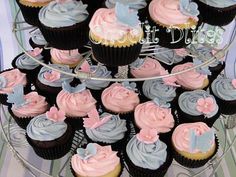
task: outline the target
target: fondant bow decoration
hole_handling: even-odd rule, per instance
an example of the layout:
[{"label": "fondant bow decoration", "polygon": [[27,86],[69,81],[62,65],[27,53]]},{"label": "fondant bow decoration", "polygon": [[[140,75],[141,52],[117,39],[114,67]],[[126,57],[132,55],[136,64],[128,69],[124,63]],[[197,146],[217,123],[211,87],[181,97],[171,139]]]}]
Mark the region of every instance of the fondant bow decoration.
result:
[{"label": "fondant bow decoration", "polygon": [[170,108],[170,103],[161,102],[160,99],[156,98],[154,98],[153,101],[156,105],[162,108]]},{"label": "fondant bow decoration", "polygon": [[199,14],[198,6],[195,2],[191,2],[191,0],[180,0],[180,10],[184,15],[192,17],[197,17]]},{"label": "fondant bow decoration", "polygon": [[130,90],[134,90],[133,91],[137,90],[136,87],[136,83],[132,82],[132,83],[127,82],[129,81],[124,81],[123,83],[122,81],[122,86]]},{"label": "fondant bow decoration", "polygon": [[190,151],[193,152],[197,149],[201,151],[202,152],[206,152],[211,148],[213,140],[214,140],[214,132],[211,128],[211,130],[206,132],[201,135],[197,135],[195,132],[195,130],[191,129],[190,132]]},{"label": "fondant bow decoration", "polygon": [[86,90],[86,84],[85,83],[79,84],[75,87],[72,87],[69,82],[65,81],[62,83],[62,86],[63,90],[68,92],[71,93],[78,93],[83,91]]},{"label": "fondant bow decoration", "polygon": [[85,60],[80,67],[81,69],[81,71],[89,73],[90,71],[90,66],[88,62],[86,61],[88,60]]},{"label": "fondant bow decoration", "polygon": [[81,159],[86,160],[90,158],[91,157],[95,156],[97,152],[97,148],[96,148],[95,144],[91,143],[89,143],[85,149],[83,148],[79,148],[77,149],[77,153]]},{"label": "fondant bow decoration", "polygon": [[7,80],[4,78],[6,77],[0,76],[0,89],[1,89],[5,88],[7,84]]},{"label": "fondant bow decoration", "polygon": [[[175,87],[180,87],[180,85],[176,84],[177,80],[175,76],[168,76],[170,77],[166,77],[162,78],[162,79],[164,83],[164,84]],[[161,70],[160,73],[160,75],[168,75],[168,73],[169,75],[168,70]]]},{"label": "fondant bow decoration", "polygon": [[26,100],[24,98],[24,94],[23,85],[18,85],[13,88],[13,93],[9,93],[7,98],[7,102],[13,104],[15,105],[13,106],[19,107],[24,105],[27,104]]},{"label": "fondant bow decoration", "polygon": [[[202,66],[204,67],[199,67],[195,70],[198,72],[205,75],[211,75],[211,71],[209,70],[209,66]],[[203,62],[202,61],[198,59],[194,59],[193,61],[193,65],[196,66],[201,65]]]},{"label": "fondant bow decoration", "polygon": [[64,121],[66,117],[65,114],[66,113],[62,110],[58,110],[54,105],[53,107],[51,107],[49,111],[46,112],[46,116],[48,119],[54,121],[52,122],[57,122]]},{"label": "fondant bow decoration", "polygon": [[84,123],[84,127],[94,129],[104,124],[108,121],[109,121],[112,116],[111,114],[104,116],[100,118],[99,115],[98,110],[97,112],[96,108],[92,110],[88,113],[88,118],[83,118]]},{"label": "fondant bow decoration", "polygon": [[129,68],[136,69],[137,69],[141,67],[144,63],[144,59],[139,59],[138,57],[138,59],[134,61],[134,62],[129,65],[131,67]]}]

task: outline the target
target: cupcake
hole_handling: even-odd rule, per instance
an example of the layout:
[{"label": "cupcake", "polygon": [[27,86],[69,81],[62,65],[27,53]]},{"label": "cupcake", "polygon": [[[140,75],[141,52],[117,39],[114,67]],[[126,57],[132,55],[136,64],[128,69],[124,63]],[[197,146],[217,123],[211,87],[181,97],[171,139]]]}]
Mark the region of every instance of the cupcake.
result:
[{"label": "cupcake", "polygon": [[[185,72],[181,74],[178,74],[174,77],[177,79],[177,83],[180,85],[181,85],[182,89],[187,90],[205,89],[207,88],[209,83],[208,76],[209,73],[205,72],[206,71],[202,68],[197,68],[199,69],[193,69],[189,71]],[[190,68],[193,68],[195,65],[195,63],[190,62],[186,62],[188,63],[178,65],[173,68],[171,72],[171,73],[175,73],[183,71]],[[196,64],[197,66],[198,64],[198,63]]]},{"label": "cupcake", "polygon": [[26,92],[29,90],[28,82],[26,76],[26,74],[21,72],[17,69],[9,69],[0,72],[0,103],[6,105],[10,105],[7,102],[7,94],[11,93],[13,92],[13,88],[18,85],[21,84],[23,85]]},{"label": "cupcake", "polygon": [[219,105],[220,111],[222,114],[231,115],[235,114],[236,112],[235,105],[236,107],[236,79],[222,78],[224,77],[218,77],[217,79],[213,81],[210,88],[211,94],[213,94],[214,95],[218,105]]},{"label": "cupcake", "polygon": [[189,168],[197,168],[205,165],[216,153],[218,149],[218,141],[214,134],[214,133],[213,129],[209,128],[205,123],[201,122],[198,122],[194,123],[180,124],[174,131],[172,136],[173,156],[176,161],[182,165]]},{"label": "cupcake", "polygon": [[[72,76],[62,73],[59,72],[55,70],[53,70],[47,67],[42,67],[39,73],[36,81],[36,85],[35,85],[37,90],[40,94],[41,95],[45,96],[51,104],[55,104],[55,100],[56,96],[62,89],[62,83],[65,82],[63,81],[72,82],[74,78]],[[72,73],[72,70],[67,66],[65,66],[54,64],[47,65],[58,70],[69,73]]]},{"label": "cupcake", "polygon": [[25,20],[28,24],[35,26],[39,26],[40,22],[39,24],[38,14],[40,10],[43,6],[45,6],[53,0],[16,0],[17,3],[20,8],[20,9]]},{"label": "cupcake", "polygon": [[213,25],[218,26],[224,26],[230,23],[235,18],[236,12],[236,2],[233,0],[216,1],[214,0],[194,0],[198,5],[200,13],[203,19],[203,22]]},{"label": "cupcake", "polygon": [[180,123],[184,123],[199,122],[199,121],[204,122],[210,127],[212,127],[215,121],[219,118],[220,114],[219,108],[214,97],[214,96],[203,90],[196,90],[194,91],[190,91],[182,93],[179,97],[178,102],[178,111],[179,121]]},{"label": "cupcake", "polygon": [[137,12],[130,10],[128,6],[118,3],[117,2],[115,8],[110,9],[102,8],[97,10],[94,14],[89,24],[90,31],[89,34],[92,51],[94,59],[108,66],[119,66],[126,65],[131,63],[137,59],[141,50],[142,44],[140,44],[140,40],[142,39],[143,35],[143,31],[141,27],[140,22],[138,19]]},{"label": "cupcake", "polygon": [[83,148],[79,148],[76,150],[76,154],[73,155],[71,159],[71,169],[74,176],[75,177],[93,177],[97,176],[102,177],[116,177],[120,176],[122,169],[120,159],[117,155],[117,152],[113,151],[112,152],[111,146],[101,146],[95,143],[89,143],[85,149]]},{"label": "cupcake", "polygon": [[88,114],[88,117],[83,119],[84,126],[85,130],[85,134],[86,138],[89,142],[93,142],[97,143],[101,145],[111,145],[112,149],[112,150],[121,151],[125,145],[126,140],[128,135],[127,133],[127,129],[126,120],[124,120],[120,119],[119,115],[114,115],[105,112],[100,115],[96,109],[92,109]]},{"label": "cupcake", "polygon": [[53,49],[50,50],[51,58],[51,62],[54,64],[67,65],[71,68],[75,68],[80,62],[82,58],[81,54],[79,53],[78,49],[70,50],[61,50],[53,48]]},{"label": "cupcake", "polygon": [[114,83],[103,91],[102,93],[101,100],[102,98],[102,103],[106,110],[109,112],[117,114],[120,114],[121,118],[124,118],[129,120],[132,119],[132,115],[135,108],[139,103],[140,101],[138,95],[135,91],[136,89],[136,84],[134,83],[125,82],[121,83]]},{"label": "cupcake", "polygon": [[172,48],[181,48],[187,46],[191,41],[193,34],[192,30],[195,30],[198,25],[199,21],[198,17],[199,13],[197,4],[188,0],[189,1],[179,0],[153,0],[149,5],[150,24],[155,27],[159,30],[154,36],[159,38],[159,45],[163,47]]},{"label": "cupcake", "polygon": [[8,107],[9,112],[16,122],[21,128],[25,129],[32,118],[39,115],[44,113],[48,110],[49,106],[45,98],[34,91],[26,94],[25,96],[24,94],[23,85],[18,85],[13,88],[13,93],[9,93],[8,96],[7,102],[11,104],[13,104],[12,105]]},{"label": "cupcake", "polygon": [[[12,63],[13,68],[16,68],[20,70],[21,72],[26,74],[27,80],[33,83],[35,83],[37,76],[41,68],[41,67],[40,63],[36,62],[38,61],[44,63],[44,58],[41,54],[43,50],[44,49],[36,48],[32,50],[27,52],[27,55],[26,53],[22,53],[15,57]],[[30,58],[33,57],[34,59]],[[35,61],[36,59],[37,61]],[[28,56],[29,55],[31,56]]]},{"label": "cupcake", "polygon": [[86,88],[85,84],[80,84],[75,87],[71,87],[69,83],[65,81],[62,85],[62,89],[58,94],[56,98],[56,103],[59,108],[65,112],[67,118],[66,121],[70,123],[75,129],[82,129],[83,127],[83,122],[82,117],[83,117],[87,116],[90,111],[96,108],[96,101],[92,96],[89,90],[87,89]]},{"label": "cupcake", "polygon": [[143,129],[129,141],[126,147],[125,156],[125,161],[128,167],[130,173],[134,177],[163,177],[167,171],[169,167],[172,162],[172,158],[170,152],[167,147],[166,144],[159,140],[159,136],[157,135],[157,131],[154,129]]},{"label": "cupcake", "polygon": [[89,17],[88,19],[87,5],[84,5],[81,1],[71,0],[65,1],[53,1],[46,6],[41,9],[39,13],[40,30],[48,43],[53,47],[58,49],[67,50],[76,49],[82,46],[88,42],[88,25]]},{"label": "cupcake", "polygon": [[28,142],[32,147],[36,154],[44,159],[46,159],[51,160],[60,158],[70,151],[72,144],[74,133],[70,125],[64,122],[65,116],[64,112],[54,107],[51,107],[49,111],[44,114],[37,116],[31,120],[27,127],[26,132],[26,137]]}]

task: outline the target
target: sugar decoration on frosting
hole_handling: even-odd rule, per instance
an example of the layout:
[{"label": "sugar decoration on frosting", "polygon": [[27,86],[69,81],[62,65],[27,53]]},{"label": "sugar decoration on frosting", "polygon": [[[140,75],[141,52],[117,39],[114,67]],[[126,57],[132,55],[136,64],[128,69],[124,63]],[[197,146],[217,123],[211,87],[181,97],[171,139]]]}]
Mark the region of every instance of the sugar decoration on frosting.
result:
[{"label": "sugar decoration on frosting", "polygon": [[65,116],[65,112],[62,110],[57,109],[54,105],[53,107],[51,107],[49,111],[46,112],[46,116],[48,119],[53,121],[54,122],[60,122],[64,121],[66,117]]},{"label": "sugar decoration on frosting", "polygon": [[138,12],[139,11],[134,10],[130,10],[128,5],[120,4],[122,3],[117,2],[115,8],[115,13],[117,18],[120,23],[127,25],[131,27],[134,27],[138,25],[139,24],[138,15],[137,16]]},{"label": "sugar decoration on frosting", "polygon": [[154,98],[153,101],[156,105],[162,108],[170,108],[170,103],[162,102],[161,101],[159,98]]},{"label": "sugar decoration on frosting", "polygon": [[211,148],[212,144],[212,143],[214,140],[214,130],[211,129],[211,130],[204,133],[200,135],[196,133],[194,129],[190,129],[190,134],[189,132],[190,140],[190,151],[193,152],[197,149],[201,151],[202,152],[206,152]]},{"label": "sugar decoration on frosting", "polygon": [[56,81],[60,79],[60,75],[62,75],[58,72],[53,70],[48,70],[50,71],[46,71],[43,76],[44,76],[44,77],[47,81],[52,82]]},{"label": "sugar decoration on frosting", "polygon": [[6,87],[7,83],[7,81],[5,77],[1,76],[0,77],[0,89],[2,89]]},{"label": "sugar decoration on frosting", "polygon": [[[211,75],[211,71],[209,70],[209,66],[201,66],[203,67],[199,67],[195,70],[198,72],[205,75]],[[196,66],[201,65],[203,62],[202,61],[198,59],[194,59],[193,61],[193,65]]]},{"label": "sugar decoration on frosting", "polygon": [[19,107],[24,105],[27,104],[26,100],[24,98],[24,94],[23,85],[20,84],[16,86],[13,89],[13,93],[9,93],[7,98],[7,102],[10,103],[12,103],[15,107]]},{"label": "sugar decoration on frosting", "polygon": [[206,116],[211,114],[216,108],[216,103],[215,103],[213,98],[211,97],[208,97],[204,98],[199,98],[197,101],[196,107],[197,111],[201,112],[202,113]]},{"label": "sugar decoration on frosting", "polygon": [[100,118],[99,115],[99,114],[96,108],[92,109],[89,113],[88,111],[88,116],[87,118],[83,118],[84,127],[87,128],[95,129],[96,128],[104,124],[108,121],[109,121],[112,116],[111,114]]},{"label": "sugar decoration on frosting", "polygon": [[190,1],[192,0],[180,0],[180,10],[184,15],[192,17],[197,17],[199,14],[198,6],[197,3],[193,2]]},{"label": "sugar decoration on frosting", "polygon": [[88,60],[85,60],[80,67],[81,69],[81,71],[89,73],[90,71],[90,66],[88,62],[86,61]]},{"label": "sugar decoration on frosting", "polygon": [[69,82],[64,81],[62,84],[62,86],[63,90],[68,92],[71,93],[79,93],[85,90],[86,90],[86,84],[85,83],[79,84],[75,87],[72,87]]},{"label": "sugar decoration on frosting", "polygon": [[234,89],[236,89],[236,79],[232,79],[231,83]]},{"label": "sugar decoration on frosting", "polygon": [[130,68],[134,69],[138,69],[139,68],[144,64],[145,60],[143,59],[138,58],[138,59],[134,61],[134,62],[129,65],[130,67]]},{"label": "sugar decoration on frosting", "polygon": [[[175,87],[182,87],[180,85],[176,84],[177,80],[175,76],[168,76],[170,77],[166,77],[162,78],[163,82],[164,82],[164,84]],[[160,75],[168,75],[168,73],[169,75],[168,70],[161,70],[160,73]]]},{"label": "sugar decoration on frosting", "polygon": [[139,133],[136,136],[138,140],[146,144],[151,144],[155,142],[159,139],[159,136],[157,134],[157,130],[155,129],[141,129]]},{"label": "sugar decoration on frosting", "polygon": [[36,48],[35,48],[31,51],[26,52],[30,55],[30,56],[35,57],[41,54],[43,50],[43,49],[38,48],[37,46]]},{"label": "sugar decoration on frosting", "polygon": [[136,83],[134,82],[130,83],[127,81],[125,81],[121,83],[123,87],[124,87],[130,90],[135,91],[137,90],[136,85]]},{"label": "sugar decoration on frosting", "polygon": [[82,160],[86,160],[96,155],[97,151],[97,150],[96,146],[92,143],[89,143],[85,149],[83,148],[78,148],[76,151],[79,156]]}]

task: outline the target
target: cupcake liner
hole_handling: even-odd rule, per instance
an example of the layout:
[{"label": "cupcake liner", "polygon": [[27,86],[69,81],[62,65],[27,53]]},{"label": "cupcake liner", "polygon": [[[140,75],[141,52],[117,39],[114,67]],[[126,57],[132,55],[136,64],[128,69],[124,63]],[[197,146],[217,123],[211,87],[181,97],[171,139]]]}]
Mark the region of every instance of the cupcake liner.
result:
[{"label": "cupcake liner", "polygon": [[19,0],[16,0],[17,3],[19,7],[26,22],[31,25],[35,26],[39,26],[40,24],[38,16],[39,10],[40,12],[41,7],[32,7],[26,6],[20,3]]},{"label": "cupcake liner", "polygon": [[126,163],[127,164],[129,173],[133,176],[131,177],[164,177],[168,169],[171,164],[173,159],[171,151],[171,150],[167,145],[167,154],[166,161],[156,170],[152,170],[139,167],[134,164],[133,163],[129,158],[125,150],[124,154],[124,158]]},{"label": "cupcake liner", "polygon": [[128,47],[114,47],[106,46],[102,44],[98,44],[90,39],[90,43],[92,48],[93,57],[95,60],[104,64],[111,67],[127,65],[131,63],[137,59],[139,55],[141,50],[142,44],[138,43]]},{"label": "cupcake liner", "polygon": [[61,137],[55,140],[51,141],[49,141],[41,142],[41,146],[38,145],[40,144],[36,144],[26,133],[26,138],[29,144],[31,145],[35,152],[38,156],[48,160],[58,159],[62,157],[68,153],[70,151],[72,144],[73,136],[74,138],[73,130],[69,124],[68,127],[68,128],[65,134]]},{"label": "cupcake liner", "polygon": [[172,148],[173,156],[176,161],[180,164],[186,167],[191,168],[198,168],[203,166],[217,153],[219,146],[218,138],[215,135],[215,139],[216,147],[214,153],[209,157],[205,159],[201,160],[195,160],[187,158],[178,153],[175,149],[176,148]]},{"label": "cupcake liner", "polygon": [[58,49],[66,50],[77,49],[81,47],[87,43],[88,41],[88,33],[89,29],[88,25],[89,21],[89,18],[86,19],[86,20],[80,23],[76,24],[72,26],[67,27],[55,28],[48,27],[42,24],[41,24],[39,28],[43,35],[45,39],[49,44],[51,46]]},{"label": "cupcake liner", "polygon": [[236,5],[234,5],[227,7],[223,8],[219,8],[211,6],[208,5],[204,3],[199,0],[194,0],[198,5],[198,10],[199,10],[201,15],[203,19],[203,22],[207,23],[211,25],[218,26],[224,26],[230,23],[235,18],[236,12]]}]

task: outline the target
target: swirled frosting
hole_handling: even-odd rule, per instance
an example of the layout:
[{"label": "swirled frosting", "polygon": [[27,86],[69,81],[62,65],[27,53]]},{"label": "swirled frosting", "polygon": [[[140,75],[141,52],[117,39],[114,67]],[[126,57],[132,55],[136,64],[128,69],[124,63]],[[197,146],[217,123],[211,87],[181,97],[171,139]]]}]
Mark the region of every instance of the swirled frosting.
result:
[{"label": "swirled frosting", "polygon": [[46,114],[42,114],[42,115],[37,116],[31,120],[26,129],[27,134],[31,139],[39,141],[51,141],[56,139],[60,137],[66,132],[67,128],[67,124],[64,122],[55,122],[51,120],[49,120],[46,116]]},{"label": "swirled frosting", "polygon": [[[194,90],[195,89],[201,88],[204,84],[205,80],[209,77],[205,74],[202,74],[196,71],[196,69],[193,69],[189,71],[182,74],[180,74],[176,75],[177,83],[182,86],[188,89]],[[172,70],[171,73],[173,73],[185,70],[189,68],[195,67],[194,66],[192,62],[189,62],[187,63],[175,66]]]},{"label": "swirled frosting", "polygon": [[[40,67],[40,64],[34,60],[29,57],[28,55],[24,54],[22,55],[21,55],[16,59],[15,64],[17,67],[17,68],[21,69],[32,70],[38,67],[39,65]],[[37,55],[31,57],[33,57],[38,60],[38,61],[43,62],[43,57],[40,53]]]},{"label": "swirled frosting", "polygon": [[234,0],[216,0],[218,1],[214,0],[199,0],[202,2],[210,6],[221,8],[223,8],[235,5],[236,3],[236,1]]},{"label": "swirled frosting", "polygon": [[166,85],[162,79],[157,79],[155,80],[148,80],[144,81],[142,88],[143,92],[143,93],[147,98],[151,99],[158,98],[160,101],[165,102],[171,102],[176,96],[176,87],[170,85]]},{"label": "swirled frosting", "polygon": [[47,42],[39,29],[36,30],[30,34],[32,40],[35,44],[40,45],[46,45],[47,43]]},{"label": "swirled frosting", "polygon": [[39,14],[39,18],[40,22],[46,26],[54,28],[57,28],[71,26],[73,25],[81,22],[88,18],[87,5],[85,5],[80,1],[70,0],[68,0],[62,3],[55,1],[50,2],[47,6],[45,6],[40,10]]},{"label": "swirled frosting", "polygon": [[[127,130],[126,125],[126,120],[122,120],[118,115],[112,115],[112,116],[107,122],[100,126],[94,129],[86,128],[86,133],[90,139],[91,139],[96,142],[114,143],[124,138],[125,134]],[[107,113],[104,113],[100,116],[102,117],[110,114]]]},{"label": "swirled frosting", "polygon": [[148,57],[144,59],[144,62],[140,67],[136,68],[131,68],[130,72],[133,76],[137,78],[141,78],[157,76],[161,75],[160,71],[165,70],[157,60],[156,60]]},{"label": "swirled frosting", "polygon": [[[175,148],[180,151],[183,151],[191,153],[195,153],[202,152],[198,149],[194,149],[193,151],[189,150],[191,149],[190,146],[191,142],[190,141],[190,130],[194,130],[197,134],[198,135],[200,135],[211,130],[205,123],[201,122],[196,122],[198,123],[190,123],[182,124],[176,127],[172,135],[172,143],[173,143]],[[212,142],[212,148],[214,145],[215,141]]]},{"label": "swirled frosting", "polygon": [[89,176],[93,177],[98,176],[102,176],[107,174],[112,171],[120,164],[120,160],[115,151],[112,151],[111,146],[101,146],[97,144],[93,143],[96,147],[96,154],[93,156],[85,160],[81,159],[78,153],[72,156],[71,163],[73,170],[78,174],[82,176]]},{"label": "swirled frosting", "polygon": [[[47,73],[48,71],[48,73],[52,72],[52,70],[46,67],[42,67],[38,75],[38,80],[45,85],[47,85],[53,87],[61,87],[63,82],[66,81],[71,82],[73,79],[73,77],[62,73],[60,73],[60,78],[55,80],[56,81],[50,81],[45,78],[45,73]],[[64,71],[68,73],[72,73],[72,70],[67,66],[60,65],[56,64],[50,64],[48,65],[56,69],[58,69]]]},{"label": "swirled frosting", "polygon": [[124,113],[128,112],[133,111],[140,101],[137,93],[134,92],[136,91],[130,90],[124,87],[119,83],[115,83],[113,84],[102,92],[102,97],[101,95],[103,105],[108,109],[117,113]]},{"label": "swirled frosting", "polygon": [[166,25],[175,25],[184,24],[188,22],[190,18],[190,16],[185,15],[181,12],[179,7],[180,1],[178,0],[152,0],[150,4],[149,5],[149,13],[152,19]]},{"label": "swirled frosting", "polygon": [[147,144],[138,140],[136,135],[130,140],[126,147],[126,151],[129,158],[136,166],[149,169],[154,170],[158,169],[166,160],[167,154],[167,150],[166,152],[167,147],[166,144],[165,144],[158,139],[157,141],[151,144]]},{"label": "swirled frosting", "polygon": [[135,114],[135,122],[137,126],[141,129],[155,129],[160,133],[165,133],[170,131],[174,126],[174,121],[172,113],[170,108],[163,108],[157,105],[152,101],[149,101],[142,104],[139,104],[135,109],[134,116]]},{"label": "swirled frosting", "polygon": [[13,89],[15,86],[20,84],[24,86],[27,84],[26,74],[22,73],[17,69],[13,69],[11,70],[2,72],[1,74],[0,72],[0,77],[3,77],[4,78],[6,82],[3,87],[2,83],[0,83],[1,87],[0,88],[0,94],[3,94],[12,93]]},{"label": "swirled frosting", "polygon": [[65,111],[66,115],[66,116],[73,117],[81,117],[86,116],[89,111],[95,108],[96,108],[96,101],[92,96],[89,90],[88,89],[84,90],[85,91],[74,93],[70,93],[64,90],[60,91],[57,96],[56,101],[56,102],[58,106],[61,110]]},{"label": "swirled frosting", "polygon": [[59,64],[74,64],[79,62],[79,61],[82,57],[80,53],[79,53],[77,49],[71,50],[61,50],[53,48],[50,52],[51,54],[52,59],[58,63]]},{"label": "swirled frosting", "polygon": [[47,102],[45,101],[45,97],[44,97],[40,95],[39,96],[37,92],[31,92],[24,96],[25,101],[26,99],[26,104],[23,105],[19,107],[15,107],[14,104],[12,108],[11,108],[13,113],[18,117],[22,118],[27,117],[34,117],[38,115],[42,114],[46,112],[48,108],[49,107]]},{"label": "swirled frosting", "polygon": [[114,8],[116,4],[116,2],[119,2],[126,5],[130,5],[128,6],[132,9],[139,10],[145,8],[147,6],[147,2],[144,0],[127,0],[129,1],[125,0],[106,0],[105,3],[106,7],[110,8]]},{"label": "swirled frosting", "polygon": [[134,27],[131,27],[127,25],[120,23],[117,18],[115,14],[115,10],[113,7],[112,9],[100,8],[94,14],[89,24],[90,30],[94,36],[110,41],[119,40],[123,40],[124,37],[126,37],[130,35],[133,37],[137,37],[141,36],[143,32],[141,27],[142,26],[138,25]]},{"label": "swirled frosting", "polygon": [[215,109],[210,112],[210,113],[206,115],[205,116],[210,118],[217,114],[219,108],[214,97],[214,96],[203,90],[194,90],[196,91],[191,91],[182,93],[179,97],[178,102],[180,109],[184,112],[190,115],[196,116],[203,115],[205,115],[204,114],[197,109],[198,104],[198,100],[201,98],[205,98],[209,97],[213,99],[213,103],[215,107]]},{"label": "swirled frosting", "polygon": [[232,84],[232,79],[225,78],[219,77],[216,79],[215,79],[211,85],[211,88],[214,94],[215,95],[219,98],[223,100],[232,101],[232,100],[236,100],[236,89]]}]

